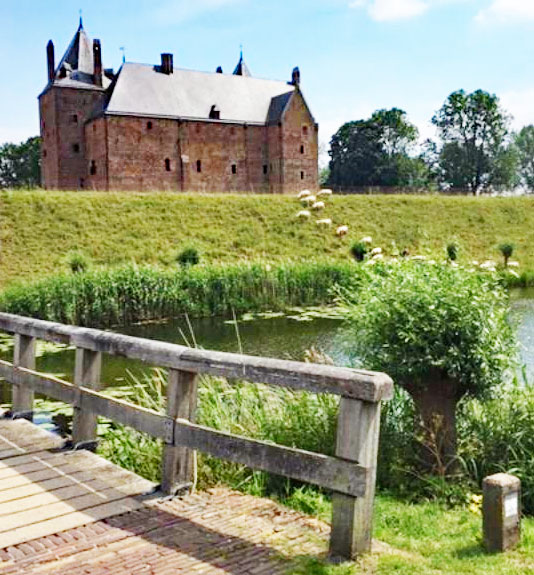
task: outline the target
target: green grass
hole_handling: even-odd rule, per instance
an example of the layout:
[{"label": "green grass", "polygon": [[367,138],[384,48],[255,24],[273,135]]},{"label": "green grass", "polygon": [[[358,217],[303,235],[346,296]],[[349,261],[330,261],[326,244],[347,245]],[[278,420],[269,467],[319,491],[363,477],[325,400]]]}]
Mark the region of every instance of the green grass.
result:
[{"label": "green grass", "polygon": [[300,207],[295,197],[249,195],[152,194],[123,193],[24,191],[0,191],[0,288],[15,280],[32,280],[68,269],[68,252],[84,253],[94,265],[116,265],[130,262],[175,265],[177,253],[189,245],[197,248],[203,262],[238,262],[262,259],[271,262],[328,258],[333,261],[347,260],[350,245],[364,235],[371,235],[376,244],[390,251],[393,240],[399,249],[408,248],[410,252],[445,257],[445,246],[453,240],[459,243],[459,263],[474,259],[501,258],[497,246],[506,241],[516,245],[515,255],[525,269],[534,270],[534,198],[500,198],[384,196],[337,196],[327,200],[327,208],[320,215],[349,226],[349,235],[337,239],[332,229],[319,229],[312,220],[299,223],[294,217]]}]

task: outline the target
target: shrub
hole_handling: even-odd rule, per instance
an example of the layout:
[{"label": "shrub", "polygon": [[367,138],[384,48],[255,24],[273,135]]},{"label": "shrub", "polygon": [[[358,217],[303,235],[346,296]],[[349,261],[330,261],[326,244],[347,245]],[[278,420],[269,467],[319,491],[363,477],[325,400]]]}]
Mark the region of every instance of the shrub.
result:
[{"label": "shrub", "polygon": [[458,252],[458,245],[453,242],[448,244],[446,249],[448,258],[451,261],[455,261],[457,260]]},{"label": "shrub", "polygon": [[82,273],[87,271],[89,266],[89,258],[82,252],[76,251],[67,253],[67,262],[70,269],[72,273]]},{"label": "shrub", "polygon": [[499,250],[503,256],[504,260],[504,266],[506,267],[508,266],[508,262],[511,257],[513,254],[515,247],[513,243],[506,242],[499,245]]},{"label": "shrub", "polygon": [[368,252],[368,247],[366,243],[359,241],[352,244],[350,251],[352,255],[357,262],[362,262],[365,258],[365,257]]},{"label": "shrub", "polygon": [[513,330],[508,320],[508,295],[494,277],[444,265],[409,261],[381,264],[367,268],[367,276],[359,282],[357,292],[345,290],[341,293],[342,309],[346,324],[345,340],[348,354],[364,368],[385,371],[412,396],[421,421],[422,459],[424,466],[445,475],[456,458],[456,407],[460,399],[467,395],[478,397],[504,381],[516,362],[517,348]]},{"label": "shrub", "polygon": [[177,261],[180,265],[184,267],[196,265],[200,262],[200,256],[198,251],[195,247],[189,246],[182,250],[177,256]]}]

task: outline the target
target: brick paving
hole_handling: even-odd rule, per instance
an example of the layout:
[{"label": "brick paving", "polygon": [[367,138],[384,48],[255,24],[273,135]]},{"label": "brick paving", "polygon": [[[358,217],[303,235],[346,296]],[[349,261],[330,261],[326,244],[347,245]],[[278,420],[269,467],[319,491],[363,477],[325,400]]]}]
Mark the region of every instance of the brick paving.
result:
[{"label": "brick paving", "polygon": [[253,497],[223,488],[216,489],[167,500],[151,500],[140,509],[83,526],[0,550],[0,574],[43,575],[174,575],[181,574],[204,575],[275,575],[287,573],[295,555],[324,555],[327,549],[329,528],[327,524],[283,507],[270,500]]}]

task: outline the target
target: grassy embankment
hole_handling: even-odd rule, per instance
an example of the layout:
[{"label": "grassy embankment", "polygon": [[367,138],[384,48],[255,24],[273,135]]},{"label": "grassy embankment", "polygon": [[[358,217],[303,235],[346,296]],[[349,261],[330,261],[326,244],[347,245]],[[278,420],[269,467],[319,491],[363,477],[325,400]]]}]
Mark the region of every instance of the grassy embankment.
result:
[{"label": "grassy embankment", "polygon": [[279,196],[246,196],[196,195],[26,191],[0,193],[0,289],[16,280],[35,280],[66,269],[65,259],[68,252],[78,250],[86,254],[95,265],[112,266],[133,262],[173,266],[177,252],[190,243],[199,249],[203,263],[223,263],[261,260],[266,262],[307,261],[311,259],[327,259],[331,262],[345,261],[352,241],[371,234],[376,245],[390,251],[394,241],[397,248],[442,258],[447,242],[457,240],[460,246],[459,262],[492,258],[500,261],[497,245],[507,240],[517,245],[514,257],[520,261],[522,270],[534,270],[534,198],[500,198],[381,196],[338,196],[327,200],[327,206],[320,216],[331,218],[335,224],[348,224],[350,233],[342,238],[336,238],[332,229],[319,229],[313,219],[301,223],[293,217],[301,207],[295,198]]}]

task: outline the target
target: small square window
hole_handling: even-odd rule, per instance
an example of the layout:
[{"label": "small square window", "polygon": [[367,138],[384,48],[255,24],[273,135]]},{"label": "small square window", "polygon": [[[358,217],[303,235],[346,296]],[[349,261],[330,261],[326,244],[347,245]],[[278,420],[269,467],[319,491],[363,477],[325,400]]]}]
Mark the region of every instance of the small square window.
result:
[{"label": "small square window", "polygon": [[74,143],[76,144],[73,144],[72,149],[74,153],[79,153],[80,151],[80,145],[78,143]]},{"label": "small square window", "polygon": [[148,121],[146,126],[147,128],[147,130],[151,130],[153,127],[153,125],[151,121]]},{"label": "small square window", "polygon": [[231,168],[232,172],[232,174],[237,174],[237,166],[236,164],[232,164]]},{"label": "small square window", "polygon": [[77,124],[78,122],[78,118],[77,114],[73,114],[71,117],[72,123],[73,123]]},{"label": "small square window", "polygon": [[305,134],[305,137],[308,133],[308,127],[306,126],[302,126],[302,132],[304,136]]}]

